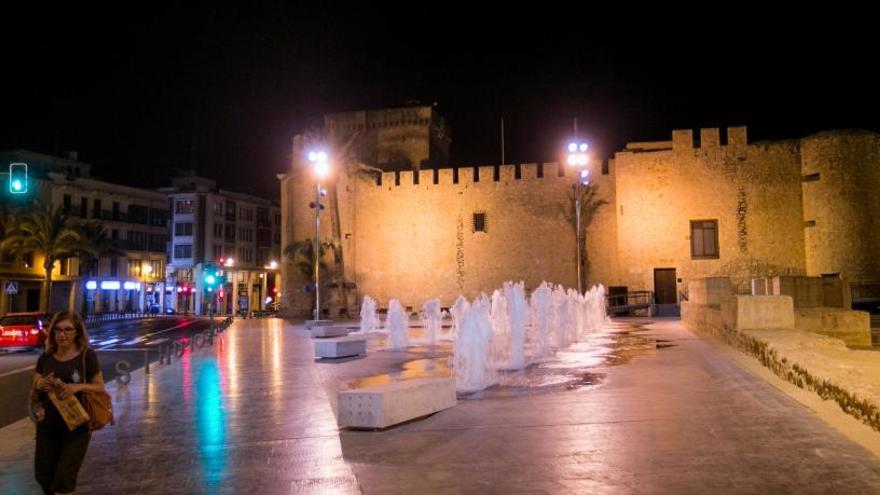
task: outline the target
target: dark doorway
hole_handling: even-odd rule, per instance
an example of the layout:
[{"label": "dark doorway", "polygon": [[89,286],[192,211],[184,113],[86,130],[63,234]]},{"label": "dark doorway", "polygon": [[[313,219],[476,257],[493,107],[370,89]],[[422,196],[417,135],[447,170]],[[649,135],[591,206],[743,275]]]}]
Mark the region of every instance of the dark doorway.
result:
[{"label": "dark doorway", "polygon": [[657,304],[677,304],[676,281],[676,268],[655,268],[654,273],[654,282],[655,300]]},{"label": "dark doorway", "polygon": [[838,272],[831,274],[822,274],[823,296],[823,306],[830,307],[836,307],[841,308],[845,307],[843,295],[843,282]]},{"label": "dark doorway", "polygon": [[40,300],[40,289],[27,289],[26,296],[26,311],[30,312],[39,310]]}]

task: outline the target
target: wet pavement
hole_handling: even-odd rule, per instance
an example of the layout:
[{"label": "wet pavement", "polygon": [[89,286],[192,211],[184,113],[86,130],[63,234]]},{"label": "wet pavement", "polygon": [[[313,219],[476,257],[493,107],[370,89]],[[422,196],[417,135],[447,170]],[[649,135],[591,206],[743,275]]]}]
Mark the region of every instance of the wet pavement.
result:
[{"label": "wet pavement", "polygon": [[[158,362],[160,346],[169,345],[175,341],[188,342],[193,335],[208,328],[209,322],[207,318],[187,316],[159,316],[151,318],[136,320],[122,320],[99,323],[89,329],[90,344],[97,353],[105,381],[110,381],[118,376],[143,367],[147,359],[154,363]],[[32,381],[33,371],[41,350],[24,350],[26,351],[0,353],[0,397],[21,398],[20,400],[0,401],[0,428],[12,423],[26,416],[26,408],[25,399]]]},{"label": "wet pavement", "polygon": [[[811,412],[681,327],[677,320],[615,320],[605,333],[521,372],[506,372],[490,390],[461,397],[457,407],[384,431],[338,431],[334,415],[336,390],[386,381],[449,373],[449,343],[400,351],[382,351],[383,336],[371,336],[368,357],[316,363],[311,342],[304,330],[273,319],[237,321],[216,345],[192,352],[147,376],[135,373],[129,387],[112,386],[119,425],[96,433],[80,477],[79,493],[512,493],[880,493],[880,459],[843,437]],[[31,474],[32,426],[26,419],[0,430],[0,493],[38,493]]]}]

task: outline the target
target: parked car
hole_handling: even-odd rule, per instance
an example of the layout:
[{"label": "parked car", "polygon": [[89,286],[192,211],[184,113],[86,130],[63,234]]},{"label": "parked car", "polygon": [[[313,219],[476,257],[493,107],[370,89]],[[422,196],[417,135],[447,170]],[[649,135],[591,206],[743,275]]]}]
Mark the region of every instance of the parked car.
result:
[{"label": "parked car", "polygon": [[51,315],[37,312],[25,312],[21,313],[8,313],[0,317],[0,349],[39,348],[43,346]]}]

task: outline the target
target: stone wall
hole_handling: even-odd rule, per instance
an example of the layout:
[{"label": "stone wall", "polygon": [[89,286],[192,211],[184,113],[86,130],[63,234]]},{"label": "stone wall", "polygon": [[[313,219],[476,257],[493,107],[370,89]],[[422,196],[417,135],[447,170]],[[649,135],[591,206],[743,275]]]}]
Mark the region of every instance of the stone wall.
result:
[{"label": "stone wall", "polygon": [[[652,289],[654,268],[676,268],[677,275],[685,283],[678,288],[685,291],[687,280],[711,276],[730,276],[736,293],[749,293],[749,275],[798,274],[805,272],[804,258],[799,156],[796,142],[746,145],[744,128],[730,128],[728,132],[728,144],[719,146],[718,129],[702,131],[701,147],[694,147],[692,131],[675,131],[671,149],[646,152],[620,152],[615,155],[616,175],[617,250],[619,259],[618,278],[613,285],[625,285],[632,289]],[[698,220],[718,220],[719,257],[715,259],[693,259],[691,255],[690,222]]]},{"label": "stone wall", "polygon": [[[745,128],[701,129],[697,143],[691,130],[674,130],[671,142],[631,143],[609,162],[603,175],[598,164],[591,169],[598,199],[609,203],[599,210],[586,232],[587,281],[637,290],[654,290],[654,269],[675,268],[679,291],[687,294],[690,281],[705,277],[729,277],[733,294],[750,294],[753,278],[830,273],[853,274],[862,282],[880,277],[873,253],[880,251],[874,219],[880,212],[880,196],[868,193],[880,186],[880,134],[839,132],[798,140],[748,143]],[[321,237],[340,239],[344,255],[346,280],[357,283],[356,300],[369,293],[383,305],[394,296],[416,308],[427,298],[438,297],[447,305],[460,293],[470,296],[494,289],[507,279],[523,279],[530,288],[545,280],[576,286],[574,239],[569,198],[572,181],[555,163],[458,168],[456,181],[454,169],[386,172],[379,177],[341,175],[331,178]],[[284,232],[282,244],[314,237],[314,213],[307,204],[314,199],[314,179],[299,157],[305,152],[301,142],[294,145],[292,172],[281,177]],[[717,220],[719,257],[695,260],[691,252],[691,221]],[[305,279],[288,263],[285,267],[286,306],[303,308]],[[473,232],[473,214],[486,214],[487,233]],[[815,171],[821,180],[802,182]],[[337,291],[330,291],[323,299],[332,301]],[[338,218],[332,214],[334,201],[338,201]],[[829,212],[817,210],[829,201]]]},{"label": "stone wall", "polygon": [[876,255],[880,250],[880,193],[880,134],[864,131],[829,131],[810,136],[801,141],[803,182],[806,255],[807,272],[811,275],[837,273],[855,283],[880,281],[880,263]]},{"label": "stone wall", "polygon": [[[366,180],[358,180],[354,227],[354,270],[359,293],[375,297],[383,307],[390,298],[400,298],[403,304],[417,308],[428,298],[439,297],[444,305],[451,305],[459,294],[471,297],[498,287],[506,280],[524,280],[528,288],[534,288],[543,280],[576,286],[574,232],[567,220],[571,177],[559,176],[557,163],[543,164],[543,177],[538,177],[538,164],[520,165],[520,178],[516,178],[516,166],[508,165],[496,167],[459,168],[457,183],[452,169],[438,169],[436,185],[433,170],[421,170],[418,184],[413,184],[413,175],[409,172],[383,174],[381,186]],[[475,213],[485,214],[486,232],[474,232]],[[608,266],[598,252],[591,260],[592,265]]]},{"label": "stone wall", "polygon": [[871,346],[870,314],[863,311],[846,310],[841,308],[815,307],[798,309],[795,313],[797,329],[805,330],[840,339],[849,346]]}]

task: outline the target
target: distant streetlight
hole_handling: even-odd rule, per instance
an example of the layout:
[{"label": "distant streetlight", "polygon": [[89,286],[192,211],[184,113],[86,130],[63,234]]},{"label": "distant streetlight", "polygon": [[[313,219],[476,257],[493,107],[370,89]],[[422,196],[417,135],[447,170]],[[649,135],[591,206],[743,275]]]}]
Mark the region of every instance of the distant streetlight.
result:
[{"label": "distant streetlight", "polygon": [[584,242],[582,229],[581,206],[581,200],[585,190],[589,185],[589,170],[586,168],[589,162],[589,158],[587,154],[589,147],[587,143],[570,142],[568,146],[568,153],[567,164],[576,169],[575,180],[573,186],[575,198],[576,242],[576,249],[578,289],[580,294],[584,294],[583,267],[583,258]]},{"label": "distant streetlight", "polygon": [[321,186],[321,181],[330,173],[330,165],[327,152],[321,151],[312,151],[308,153],[308,158],[312,165],[316,176],[316,192],[315,201],[309,206],[315,209],[315,218],[314,265],[315,291],[316,295],[315,300],[315,320],[321,320],[320,301],[320,211],[325,207],[320,203],[321,199],[326,193]]}]

